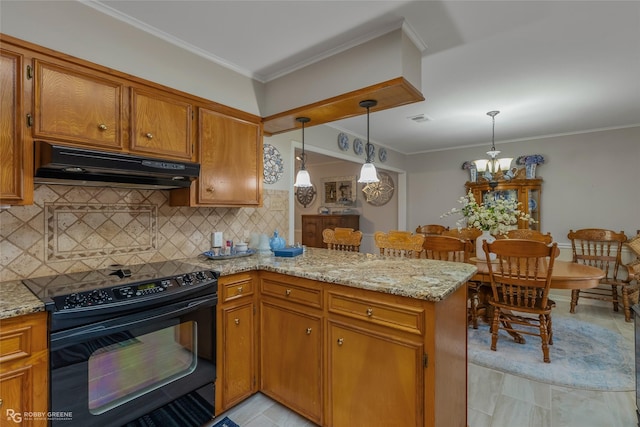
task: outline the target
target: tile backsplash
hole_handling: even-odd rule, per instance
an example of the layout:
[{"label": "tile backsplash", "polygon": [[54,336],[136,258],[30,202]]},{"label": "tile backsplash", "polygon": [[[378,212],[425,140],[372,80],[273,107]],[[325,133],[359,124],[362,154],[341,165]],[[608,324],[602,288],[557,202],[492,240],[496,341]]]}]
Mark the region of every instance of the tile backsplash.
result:
[{"label": "tile backsplash", "polygon": [[13,207],[0,213],[0,281],[4,281],[104,268],[112,264],[134,264],[192,257],[209,249],[212,231],[222,231],[225,239],[241,240],[248,239],[251,233],[272,233],[276,229],[287,240],[288,222],[288,192],[284,190],[263,190],[263,208],[194,208],[169,206],[169,191],[162,191],[52,185],[35,185],[34,205]]}]

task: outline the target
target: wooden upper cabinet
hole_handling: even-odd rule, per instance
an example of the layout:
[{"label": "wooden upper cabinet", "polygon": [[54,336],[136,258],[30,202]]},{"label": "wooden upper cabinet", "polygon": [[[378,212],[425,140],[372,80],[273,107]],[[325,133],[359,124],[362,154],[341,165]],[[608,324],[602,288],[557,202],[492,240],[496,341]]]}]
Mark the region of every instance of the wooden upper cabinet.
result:
[{"label": "wooden upper cabinet", "polygon": [[183,99],[173,98],[164,93],[147,91],[136,88],[131,88],[131,132],[130,151],[144,155],[191,160],[194,152],[192,138],[192,105]]},{"label": "wooden upper cabinet", "polygon": [[0,110],[3,114],[0,114],[0,205],[16,205],[31,204],[33,200],[32,146],[24,130],[26,117],[24,101],[25,86],[23,77],[25,58],[21,53],[0,49]]},{"label": "wooden upper cabinet", "polygon": [[124,148],[122,133],[122,98],[124,90],[122,83],[110,80],[105,76],[92,70],[80,71],[35,59],[35,108],[33,137],[77,144],[92,147],[120,150]]},{"label": "wooden upper cabinet", "polygon": [[199,109],[199,135],[198,139],[200,154],[199,159],[201,166],[200,178],[197,183],[197,198],[199,204],[208,204],[236,206],[259,206],[262,202],[262,186],[263,174],[262,155],[263,151],[261,129],[260,124],[244,120],[207,109]]}]

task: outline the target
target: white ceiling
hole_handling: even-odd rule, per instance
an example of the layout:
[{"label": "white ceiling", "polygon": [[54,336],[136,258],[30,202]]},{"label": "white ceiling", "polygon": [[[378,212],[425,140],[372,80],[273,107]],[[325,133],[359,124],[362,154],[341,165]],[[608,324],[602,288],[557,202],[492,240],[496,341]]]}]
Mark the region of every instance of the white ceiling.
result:
[{"label": "white ceiling", "polygon": [[[336,52],[393,26],[403,19],[426,45],[422,61],[422,91],[426,101],[371,114],[370,140],[407,154],[468,146],[491,145],[491,120],[486,111],[501,110],[496,119],[496,143],[554,135],[640,125],[640,2],[636,1],[319,1],[198,1],[146,0],[142,1],[89,1],[89,5],[239,72],[265,82],[304,66],[330,52]],[[336,128],[366,137],[366,120],[361,116],[332,123]],[[415,123],[407,118],[422,114],[429,120]]]}]

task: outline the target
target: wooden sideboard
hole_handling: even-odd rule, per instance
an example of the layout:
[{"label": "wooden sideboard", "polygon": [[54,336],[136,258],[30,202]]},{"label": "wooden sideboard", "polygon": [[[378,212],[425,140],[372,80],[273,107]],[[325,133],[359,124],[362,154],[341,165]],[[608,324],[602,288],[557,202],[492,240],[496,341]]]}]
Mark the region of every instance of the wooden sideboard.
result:
[{"label": "wooden sideboard", "polygon": [[327,248],[323,242],[322,231],[327,228],[333,229],[337,227],[346,228],[351,228],[355,230],[359,230],[359,215],[302,215],[302,244],[309,247]]}]

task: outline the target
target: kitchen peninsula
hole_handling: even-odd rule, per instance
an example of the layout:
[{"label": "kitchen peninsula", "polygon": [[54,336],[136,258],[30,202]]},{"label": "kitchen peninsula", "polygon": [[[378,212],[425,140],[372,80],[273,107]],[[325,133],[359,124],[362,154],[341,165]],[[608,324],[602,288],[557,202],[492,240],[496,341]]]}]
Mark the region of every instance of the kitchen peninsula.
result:
[{"label": "kitchen peninsula", "polygon": [[[203,257],[183,261],[220,271],[219,298],[217,309],[217,350],[216,413],[221,413],[259,390],[319,425],[401,425],[466,427],[466,290],[463,285],[477,270],[471,265],[429,260],[387,258],[369,254],[341,252],[310,248],[302,256],[290,258],[257,255],[229,260],[208,260]],[[5,298],[8,287],[4,282],[0,287],[0,312],[7,316],[18,315],[9,305],[25,299],[19,296],[20,287],[13,283],[13,299]],[[24,287],[25,297],[31,294]],[[43,309],[34,305],[33,311]]]}]

